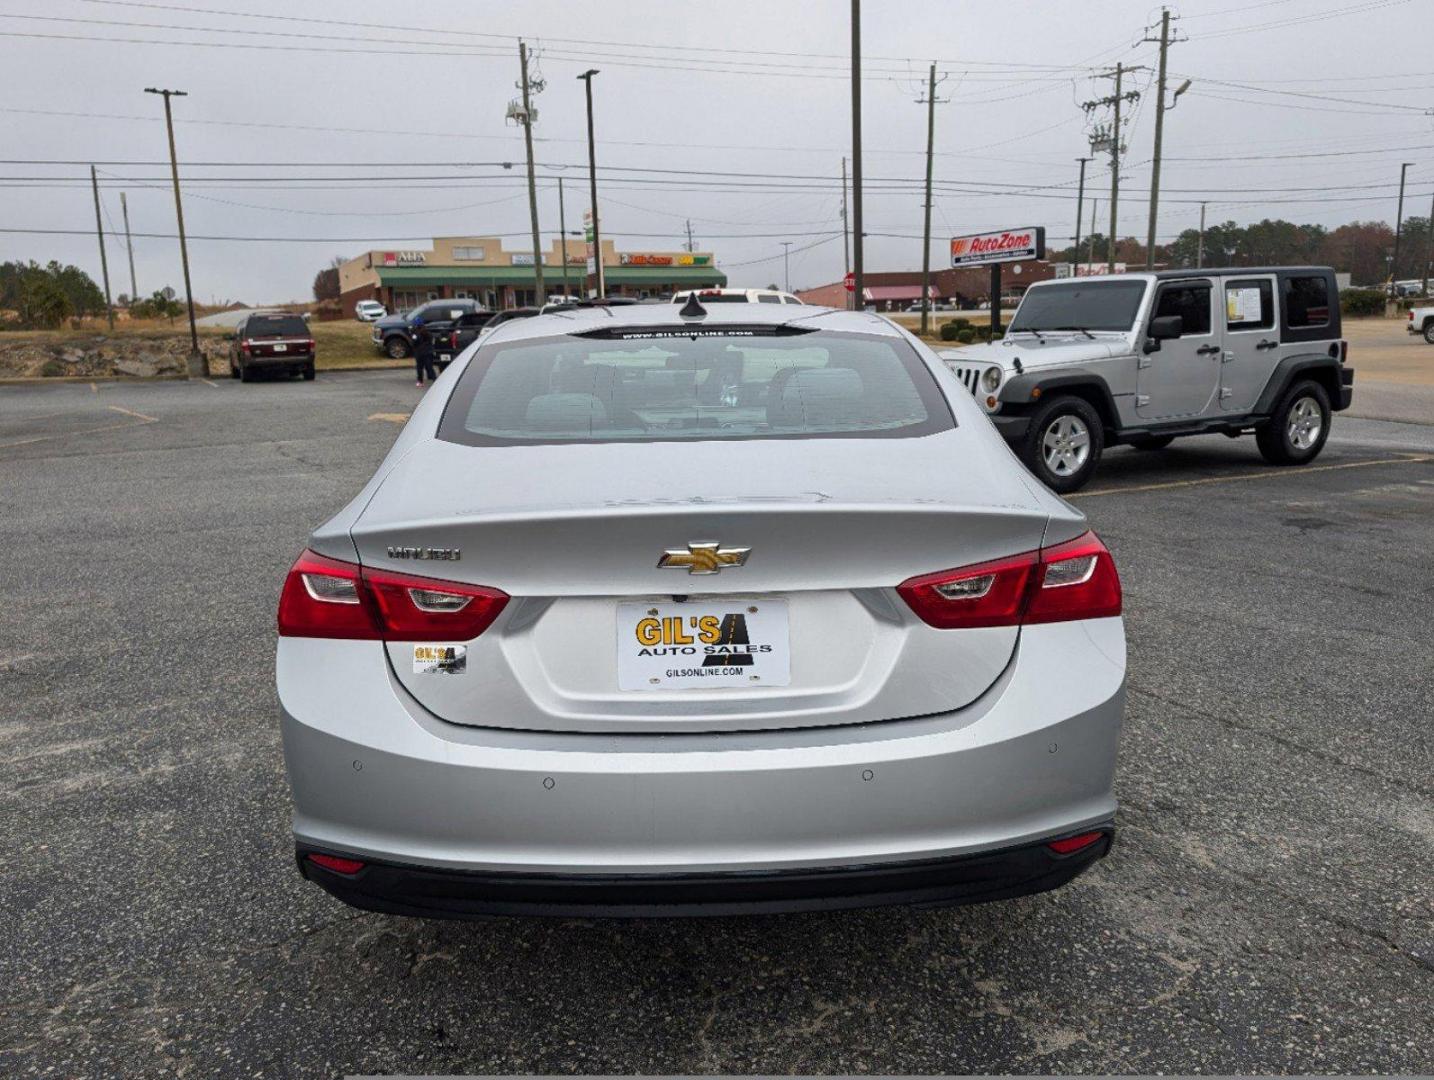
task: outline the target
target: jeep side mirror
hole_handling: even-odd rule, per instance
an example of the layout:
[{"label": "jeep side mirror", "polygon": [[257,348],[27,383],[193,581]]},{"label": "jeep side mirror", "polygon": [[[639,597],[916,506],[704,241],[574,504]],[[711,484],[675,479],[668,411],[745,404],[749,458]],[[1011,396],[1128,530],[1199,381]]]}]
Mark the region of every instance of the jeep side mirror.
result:
[{"label": "jeep side mirror", "polygon": [[1178,315],[1156,317],[1151,321],[1148,336],[1153,339],[1158,341],[1162,340],[1177,339],[1183,335],[1183,317]]}]

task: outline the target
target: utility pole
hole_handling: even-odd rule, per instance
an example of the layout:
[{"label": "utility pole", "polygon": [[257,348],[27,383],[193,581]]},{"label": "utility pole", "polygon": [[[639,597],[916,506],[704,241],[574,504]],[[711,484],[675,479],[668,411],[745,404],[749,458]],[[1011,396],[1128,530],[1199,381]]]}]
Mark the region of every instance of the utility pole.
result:
[{"label": "utility pole", "polygon": [[567,232],[565,226],[565,215],[563,185],[563,178],[559,175],[558,182],[559,205],[560,215],[560,255],[562,262],[563,295],[567,300],[571,296],[569,282],[567,243]]},{"label": "utility pole", "polygon": [[928,122],[926,157],[924,216],[921,293],[921,316],[920,333],[924,336],[929,332],[930,320],[930,256],[934,133],[934,111],[937,103],[936,92],[936,67],[934,63],[929,66],[927,97],[917,102],[927,104]]},{"label": "utility pole", "polygon": [[1197,246],[1197,268],[1203,268],[1204,245],[1205,239],[1206,209],[1207,203],[1201,202],[1199,235]]},{"label": "utility pole", "polygon": [[1427,297],[1429,289],[1430,264],[1434,259],[1434,198],[1431,198],[1431,211],[1426,230],[1426,254],[1421,291]]},{"label": "utility pole", "polygon": [[592,247],[594,262],[595,295],[600,298],[606,296],[599,221],[595,158],[593,106],[591,78],[599,73],[598,69],[590,69],[576,77],[585,82],[588,138],[592,237]]},{"label": "utility pole", "polygon": [[175,200],[184,282],[191,338],[191,351],[188,361],[187,372],[189,377],[208,377],[208,361],[199,350],[184,223],[172,117],[171,97],[186,96],[188,92],[168,89],[146,88],[144,92],[163,96],[171,163],[172,183]]},{"label": "utility pole", "polygon": [[[534,116],[530,99],[530,81],[528,67],[528,50],[525,43],[519,38],[520,67],[521,109],[520,121],[524,130],[527,164],[527,173],[535,273],[535,302],[539,307],[546,301],[543,260],[540,248],[540,235],[537,202],[532,131]],[[535,79],[532,93],[542,92],[543,82]],[[514,112],[510,106],[510,115]]]},{"label": "utility pole", "polygon": [[1405,190],[1405,182],[1407,170],[1411,163],[1401,163],[1401,169],[1394,246],[1391,264],[1389,281],[1391,285],[1397,279],[1402,227],[1402,212]]},{"label": "utility pole", "polygon": [[695,246],[692,233],[692,227],[690,219],[686,219],[686,246],[685,250],[689,253],[695,252]]},{"label": "utility pole", "polygon": [[120,197],[123,221],[125,230],[126,244],[131,282],[131,303],[139,299],[135,275],[132,243],[130,233],[130,227],[127,210],[127,203],[125,193],[121,192]]},{"label": "utility pole", "polygon": [[114,309],[111,300],[110,284],[108,274],[107,259],[101,217],[101,208],[95,166],[90,167],[95,210],[97,234],[101,260],[103,281],[109,328],[112,332],[115,327]]},{"label": "utility pole", "polygon": [[792,242],[786,241],[780,243],[784,250],[783,254],[784,270],[784,291],[791,293],[789,269],[789,252]]},{"label": "utility pole", "polygon": [[1155,116],[1154,139],[1147,239],[1146,270],[1154,269],[1154,251],[1156,242],[1159,189],[1162,150],[1164,113],[1169,109],[1173,109],[1177,100],[1191,85],[1190,80],[1185,80],[1177,89],[1168,107],[1165,99],[1168,46],[1172,43],[1170,33],[1171,15],[1169,9],[1162,7],[1160,38],[1156,39],[1148,37],[1142,39],[1147,42],[1156,42],[1160,45],[1157,84],[1157,104]]},{"label": "utility pole", "polygon": [[1095,234],[1098,205],[1098,199],[1093,198],[1092,203],[1092,210],[1090,234],[1088,244],[1088,253],[1087,262],[1093,269],[1095,264],[1094,256]]},{"label": "utility pole", "polygon": [[864,311],[864,281],[862,191],[861,89],[860,16],[860,0],[851,0],[851,75],[853,156],[852,161],[853,208],[853,265],[855,310]]},{"label": "utility pole", "polygon": [[1103,73],[1098,77],[1114,79],[1114,92],[1110,96],[1081,103],[1088,115],[1100,108],[1110,107],[1114,115],[1110,129],[1106,131],[1098,127],[1090,139],[1092,151],[1108,148],[1111,158],[1110,234],[1107,241],[1107,272],[1114,273],[1117,238],[1120,157],[1123,150],[1121,135],[1121,119],[1122,105],[1126,102],[1133,102],[1139,98],[1139,91],[1122,91],[1124,75],[1143,68],[1126,67],[1123,63],[1117,63],[1112,71]]},{"label": "utility pole", "polygon": [[1077,159],[1079,166],[1079,181],[1077,215],[1073,248],[1072,277],[1078,276],[1078,265],[1080,261],[1080,245],[1086,165],[1093,158],[1087,157]]},{"label": "utility pole", "polygon": [[847,200],[848,187],[847,176],[847,159],[843,155],[842,162],[842,187],[841,214],[843,229],[843,243],[844,275],[851,272],[850,255],[850,235]]}]

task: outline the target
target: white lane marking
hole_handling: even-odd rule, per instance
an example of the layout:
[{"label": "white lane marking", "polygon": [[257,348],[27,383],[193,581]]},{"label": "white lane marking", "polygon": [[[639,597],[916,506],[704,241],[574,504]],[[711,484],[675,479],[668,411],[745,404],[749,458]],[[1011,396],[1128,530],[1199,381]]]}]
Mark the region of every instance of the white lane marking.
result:
[{"label": "white lane marking", "polygon": [[1281,477],[1296,477],[1317,472],[1341,470],[1391,464],[1416,463],[1434,461],[1434,454],[1419,455],[1402,455],[1397,457],[1321,466],[1310,466],[1293,470],[1276,468],[1265,471],[1231,476],[1204,478],[1163,483],[1101,489],[1067,495],[1067,499],[1089,498],[1117,494],[1162,490]]},{"label": "white lane marking", "polygon": [[135,417],[147,423],[158,422],[158,418],[150,416],[116,405],[109,405],[107,408],[127,415]]},{"label": "white lane marking", "polygon": [[198,380],[214,388],[218,388],[218,384],[206,378],[201,378]]}]

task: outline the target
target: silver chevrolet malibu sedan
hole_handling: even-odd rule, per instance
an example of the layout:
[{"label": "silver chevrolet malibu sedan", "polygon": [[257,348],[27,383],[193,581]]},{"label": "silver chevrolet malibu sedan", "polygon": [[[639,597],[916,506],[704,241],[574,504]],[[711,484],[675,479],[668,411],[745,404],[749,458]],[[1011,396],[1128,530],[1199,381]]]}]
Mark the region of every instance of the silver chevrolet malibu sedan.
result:
[{"label": "silver chevrolet malibu sedan", "polygon": [[1080,514],[1028,474],[945,364],[911,335],[878,316],[797,306],[716,305],[584,306],[506,325],[457,359],[421,402],[373,479],[311,539],[286,578],[278,611],[277,681],[299,869],[311,881],[361,909],[434,917],[510,915],[697,915],[985,901],[1059,887],[1107,853],[1113,836],[1113,774],[1126,680],[1120,585],[1110,554]]}]

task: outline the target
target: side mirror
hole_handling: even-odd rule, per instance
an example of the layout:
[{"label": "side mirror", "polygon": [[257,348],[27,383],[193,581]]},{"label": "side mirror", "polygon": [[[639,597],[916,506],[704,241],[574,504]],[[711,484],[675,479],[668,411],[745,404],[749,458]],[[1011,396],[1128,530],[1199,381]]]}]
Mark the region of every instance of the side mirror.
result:
[{"label": "side mirror", "polygon": [[1164,340],[1177,339],[1183,335],[1183,317],[1178,315],[1155,317],[1150,324],[1148,336],[1156,340]]}]

